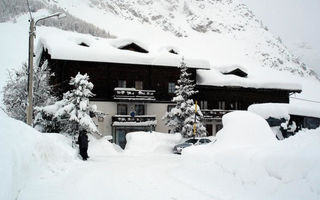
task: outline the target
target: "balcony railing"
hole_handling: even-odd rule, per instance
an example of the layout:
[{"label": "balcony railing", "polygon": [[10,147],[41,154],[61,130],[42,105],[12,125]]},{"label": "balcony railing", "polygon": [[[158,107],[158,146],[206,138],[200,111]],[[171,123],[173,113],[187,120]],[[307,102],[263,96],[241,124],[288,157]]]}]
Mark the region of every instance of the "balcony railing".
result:
[{"label": "balcony railing", "polygon": [[201,111],[205,119],[221,119],[223,115],[227,114],[228,113],[233,111],[234,110],[230,110],[214,109],[201,109]]},{"label": "balcony railing", "polygon": [[116,115],[112,117],[112,126],[156,126],[157,124],[156,116],[154,115],[138,115],[133,117],[129,115]]},{"label": "balcony railing", "polygon": [[140,90],[133,88],[114,88],[114,98],[115,100],[138,101],[154,101],[155,99],[154,95],[156,91],[154,90]]}]

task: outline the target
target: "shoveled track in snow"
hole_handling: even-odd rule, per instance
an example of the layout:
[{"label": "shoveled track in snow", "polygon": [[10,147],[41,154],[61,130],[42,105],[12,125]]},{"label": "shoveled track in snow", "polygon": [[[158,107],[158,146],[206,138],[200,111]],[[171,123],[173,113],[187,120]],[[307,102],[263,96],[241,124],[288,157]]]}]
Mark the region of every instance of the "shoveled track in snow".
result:
[{"label": "shoveled track in snow", "polygon": [[210,199],[216,199],[211,195],[199,190],[196,186],[184,183],[174,178],[173,174],[177,169],[181,160],[179,155],[156,155],[152,154],[144,155],[130,155],[122,154],[122,155],[106,157],[94,157],[86,162],[79,161],[67,167],[57,170],[56,169],[49,173],[39,175],[39,177],[23,188],[19,196],[18,200],[68,200],[79,199],[84,200],[88,199],[97,200],[129,200],[133,199],[142,200],[189,200],[199,199],[203,200]]}]

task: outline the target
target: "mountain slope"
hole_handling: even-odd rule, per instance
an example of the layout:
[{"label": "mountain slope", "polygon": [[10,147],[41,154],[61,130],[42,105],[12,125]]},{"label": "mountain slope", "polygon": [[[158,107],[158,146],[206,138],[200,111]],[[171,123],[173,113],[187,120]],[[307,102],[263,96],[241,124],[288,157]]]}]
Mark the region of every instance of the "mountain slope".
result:
[{"label": "mountain slope", "polygon": [[[223,57],[229,57],[229,60],[234,60],[234,57],[245,59],[249,57],[255,61],[261,66],[273,68],[282,71],[287,71],[304,76],[314,76],[314,73],[310,70],[296,57],[292,54],[282,42],[280,38],[275,38],[262,23],[255,16],[246,5],[240,3],[236,0],[160,0],[156,1],[152,0],[84,0],[79,1],[71,0],[56,0],[49,3],[53,5],[59,6],[76,16],[105,29],[109,30],[117,35],[128,37],[138,37],[142,35],[141,39],[153,41],[154,37],[160,40],[168,41],[168,36],[164,39],[159,36],[169,33],[173,36],[179,37],[184,43],[191,43],[187,48],[196,51],[203,49],[210,52],[223,51],[224,53]],[[212,55],[203,57],[212,61],[213,65],[225,63],[226,60],[219,62],[220,59]],[[193,45],[199,42],[204,45],[201,46]],[[206,53],[200,52],[198,56],[206,55]],[[190,51],[185,54],[195,54]],[[82,14],[87,12],[87,16]],[[209,43],[210,47],[206,47]]]},{"label": "mountain slope", "polygon": [[[276,38],[254,15],[247,6],[241,4],[236,0],[125,0],[120,1],[110,0],[30,0],[34,16],[39,17],[58,10],[63,10],[79,21],[83,21],[106,32],[115,35],[120,38],[130,38],[138,40],[144,43],[156,46],[177,46],[181,56],[202,58],[210,61],[212,67],[231,64],[241,65],[247,68],[250,76],[257,72],[264,75],[261,69],[275,71],[283,71],[276,76],[283,76],[283,80],[293,80],[303,85],[303,93],[297,97],[318,100],[320,96],[313,91],[320,89],[320,85],[313,72],[295,57],[282,42],[280,38]],[[5,0],[0,3],[0,9],[6,9],[7,7],[1,3],[9,2],[15,9],[11,9],[7,18],[3,18],[0,11],[0,30],[4,33],[0,39],[0,43],[4,45],[0,47],[1,56],[0,63],[0,76],[5,78],[0,80],[0,85],[3,85],[6,79],[6,69],[13,67],[19,67],[20,63],[27,60],[28,15],[23,6],[26,0]],[[55,23],[47,22],[44,25],[60,25],[71,24],[68,18]],[[15,8],[14,4],[20,5]]]}]

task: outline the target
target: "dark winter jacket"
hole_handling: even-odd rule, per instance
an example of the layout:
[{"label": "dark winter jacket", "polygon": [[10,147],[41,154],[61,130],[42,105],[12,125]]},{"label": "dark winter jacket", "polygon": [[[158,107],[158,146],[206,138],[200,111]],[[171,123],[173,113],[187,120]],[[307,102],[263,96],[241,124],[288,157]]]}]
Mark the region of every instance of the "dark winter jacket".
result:
[{"label": "dark winter jacket", "polygon": [[79,148],[88,148],[88,141],[89,143],[88,138],[87,134],[83,134],[83,133],[79,135],[78,140]]}]

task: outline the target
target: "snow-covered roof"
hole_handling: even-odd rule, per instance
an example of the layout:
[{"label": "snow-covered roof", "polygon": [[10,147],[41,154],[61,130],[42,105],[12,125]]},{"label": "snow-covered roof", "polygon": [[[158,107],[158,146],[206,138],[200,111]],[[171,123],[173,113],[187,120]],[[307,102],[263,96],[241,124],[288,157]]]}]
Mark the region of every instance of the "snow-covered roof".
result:
[{"label": "snow-covered roof", "polygon": [[[73,32],[64,31],[54,28],[47,28],[40,28],[36,31],[39,37],[39,41],[37,48],[37,53],[41,52],[43,48],[47,49],[52,59],[85,61],[101,62],[116,63],[123,63],[136,64],[160,66],[167,66],[178,67],[182,60],[182,55],[170,53],[171,48],[176,52],[178,52],[177,48],[165,46],[164,47],[158,46],[152,46],[133,39],[111,39],[99,38],[88,35],[81,34]],[[210,65],[207,60],[199,59],[195,59],[188,57],[184,57],[184,60],[189,68],[204,69],[210,69]],[[142,53],[134,51],[130,51],[122,49],[121,48],[133,44],[147,52]],[[168,49],[168,51],[163,51],[163,49]]]},{"label": "snow-covered roof", "polygon": [[280,103],[269,103],[255,104],[251,105],[248,107],[248,111],[253,112],[261,116],[266,119],[270,117],[277,118],[282,118],[289,119],[289,115],[294,115],[311,117],[320,118],[320,109],[319,109],[317,104],[311,105],[313,104],[303,102],[299,102],[299,103],[290,104]]},{"label": "snow-covered roof", "polygon": [[[220,66],[212,67],[211,70],[197,70],[197,84],[205,86],[213,86],[222,87],[226,86],[233,87],[252,88],[263,89],[276,89],[285,90],[298,91],[302,90],[301,85],[295,80],[291,77],[288,77],[288,75],[275,70],[259,67],[261,66],[252,67],[252,66],[248,69],[239,65],[230,65],[230,67],[226,66]],[[231,71],[237,69],[239,69],[249,75],[247,77],[241,77],[236,75],[230,74],[223,74]]]},{"label": "snow-covered roof", "polygon": [[265,103],[261,104],[255,104],[251,105],[248,107],[248,111],[252,112],[257,114],[265,119],[267,119],[270,117],[279,119],[283,118],[285,119],[289,119],[289,104],[281,103]]},{"label": "snow-covered roof", "polygon": [[229,65],[217,66],[218,70],[222,73],[225,74],[229,73],[238,69],[247,74],[248,74],[248,70],[243,66],[241,65],[237,65],[233,64],[235,65]]}]

